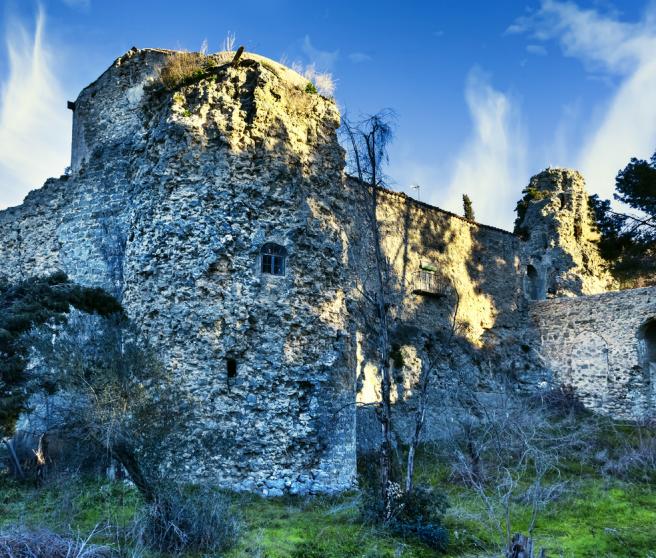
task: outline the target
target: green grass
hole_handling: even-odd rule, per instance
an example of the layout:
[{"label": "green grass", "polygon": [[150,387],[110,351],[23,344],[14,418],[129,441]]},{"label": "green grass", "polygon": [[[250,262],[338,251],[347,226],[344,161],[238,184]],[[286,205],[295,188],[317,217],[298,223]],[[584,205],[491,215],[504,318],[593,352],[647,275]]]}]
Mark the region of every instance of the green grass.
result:
[{"label": "green grass", "polygon": [[[242,517],[244,528],[239,544],[227,554],[226,558],[295,558],[386,557],[425,558],[435,555],[418,542],[391,536],[371,526],[364,526],[359,522],[358,495],[354,493],[332,498],[311,498],[291,497],[267,499],[251,496],[235,496],[235,511]],[[15,525],[23,525],[33,529],[45,527],[64,534],[72,531],[85,536],[96,527],[115,526],[102,532],[94,541],[100,543],[111,543],[117,530],[126,531],[141,503],[134,489],[121,483],[95,480],[72,480],[38,488],[0,478],[0,529]]]},{"label": "green grass", "polygon": [[[235,496],[235,508],[243,519],[244,528],[239,544],[225,558],[294,558],[387,557],[424,558],[437,555],[414,540],[405,540],[360,522],[357,493],[330,498],[308,498],[292,497],[265,499],[254,496]],[[656,486],[645,483],[627,483],[572,471],[568,476],[569,488],[563,496],[548,505],[538,518],[534,537],[538,546],[547,549],[547,556],[587,558],[634,557],[656,558]],[[138,496],[133,489],[121,483],[93,480],[73,480],[35,488],[0,478],[0,529],[21,523],[33,528],[48,527],[62,533],[71,531],[86,534],[96,526],[110,524],[126,531],[140,505]],[[498,540],[497,534],[487,521],[485,511],[478,497],[468,488],[448,481],[448,468],[424,457],[420,462],[420,481],[443,487],[452,506],[444,520],[451,533],[451,543],[447,556],[490,556]],[[530,518],[530,508],[514,502],[512,516],[513,530],[525,532]],[[110,542],[109,535],[100,533],[97,542]]]},{"label": "green grass", "polygon": [[299,498],[262,499],[253,497],[248,499],[246,505],[242,507],[247,530],[239,546],[227,555],[231,558],[243,558],[260,555],[270,558],[289,558],[391,557],[400,556],[411,558],[429,557],[435,555],[420,544],[395,538],[373,527],[362,525],[359,521],[356,494],[332,498],[315,498],[304,501]]},{"label": "green grass", "polygon": [[[588,479],[571,486],[571,493],[551,503],[539,514],[534,533],[534,538],[538,547],[544,547],[548,556],[561,556],[582,558],[621,557],[656,557],[656,488],[648,485],[633,485],[615,481],[606,486],[602,480]],[[498,539],[496,532],[487,522],[485,511],[476,496],[465,488],[451,485],[446,488],[454,507],[447,513],[446,524],[451,533],[452,543],[448,556],[461,556],[463,551],[474,553],[485,548],[492,548]],[[513,532],[526,532],[531,514],[529,507],[514,503],[512,517]]]}]

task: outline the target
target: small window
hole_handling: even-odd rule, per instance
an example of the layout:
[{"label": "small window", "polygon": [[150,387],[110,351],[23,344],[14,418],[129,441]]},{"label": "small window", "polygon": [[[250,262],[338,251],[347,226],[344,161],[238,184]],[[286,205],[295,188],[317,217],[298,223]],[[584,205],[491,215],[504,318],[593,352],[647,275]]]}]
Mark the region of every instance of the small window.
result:
[{"label": "small window", "polygon": [[526,269],[526,275],[527,279],[526,284],[526,291],[529,299],[534,300],[538,300],[541,298],[540,293],[540,283],[538,273],[536,269],[533,265],[528,265]]},{"label": "small window", "polygon": [[267,243],[261,248],[261,272],[265,274],[270,274],[279,276],[283,276],[285,273],[285,267],[287,251],[284,247],[277,244]]},{"label": "small window", "polygon": [[237,375],[237,361],[233,358],[228,358],[226,362],[227,373],[227,377],[230,379],[234,379]]}]

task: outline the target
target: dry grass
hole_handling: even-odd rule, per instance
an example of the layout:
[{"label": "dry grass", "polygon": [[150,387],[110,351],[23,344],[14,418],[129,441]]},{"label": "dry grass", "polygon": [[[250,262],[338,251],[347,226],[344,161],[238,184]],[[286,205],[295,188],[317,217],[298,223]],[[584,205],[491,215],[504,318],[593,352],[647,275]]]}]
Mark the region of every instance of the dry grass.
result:
[{"label": "dry grass", "polygon": [[133,528],[134,538],[146,547],[161,553],[179,556],[191,551],[217,553],[233,547],[239,539],[241,524],[231,507],[229,500],[208,486],[184,487],[175,486],[166,488],[162,488],[156,503],[145,506],[136,517]]},{"label": "dry grass", "polygon": [[160,71],[160,78],[163,85],[169,90],[173,90],[187,83],[203,77],[207,72],[210,66],[210,58],[202,53],[196,52],[178,52],[169,56],[165,64]]},{"label": "dry grass", "polygon": [[314,92],[313,89],[324,97],[332,97],[334,94],[336,86],[335,81],[331,74],[329,73],[318,72],[314,64],[311,64],[304,67],[301,63],[296,62],[292,65],[292,69],[307,79],[310,84],[315,87],[308,87],[305,92]]},{"label": "dry grass", "polygon": [[108,547],[88,543],[93,533],[85,539],[72,539],[63,537],[47,530],[31,531],[20,529],[16,529],[0,533],[0,558],[110,558],[113,554]]}]

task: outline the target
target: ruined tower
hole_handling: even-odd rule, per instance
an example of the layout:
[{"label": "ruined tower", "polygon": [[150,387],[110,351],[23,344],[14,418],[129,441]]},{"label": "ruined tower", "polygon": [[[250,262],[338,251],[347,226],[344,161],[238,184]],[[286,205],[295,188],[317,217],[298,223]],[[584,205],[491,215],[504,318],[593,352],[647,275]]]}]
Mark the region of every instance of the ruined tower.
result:
[{"label": "ruined tower", "polygon": [[0,232],[7,241],[0,273],[19,279],[21,261],[29,275],[63,270],[79,283],[104,287],[115,294],[155,348],[187,407],[178,419],[180,437],[172,433],[159,466],[181,480],[200,481],[268,494],[330,492],[351,487],[355,477],[355,434],[354,387],[351,338],[347,333],[346,290],[349,285],[344,213],[348,208],[343,179],[344,156],[337,140],[339,114],[334,102],[316,93],[305,78],[271,60],[248,54],[232,65],[233,52],[206,57],[194,75],[166,88],[159,80],[159,69],[173,58],[187,54],[152,49],[132,50],[117,60],[71,104],[74,114],[71,175],[48,183],[21,206],[0,215]]},{"label": "ruined tower", "polygon": [[601,293],[613,288],[614,282],[608,271],[606,263],[600,255],[597,244],[599,237],[591,214],[583,177],[578,171],[560,168],[550,168],[532,177],[518,206],[518,217],[515,230],[525,241],[522,246],[522,257],[525,274],[525,293],[529,299],[534,300],[563,296],[574,296]]}]

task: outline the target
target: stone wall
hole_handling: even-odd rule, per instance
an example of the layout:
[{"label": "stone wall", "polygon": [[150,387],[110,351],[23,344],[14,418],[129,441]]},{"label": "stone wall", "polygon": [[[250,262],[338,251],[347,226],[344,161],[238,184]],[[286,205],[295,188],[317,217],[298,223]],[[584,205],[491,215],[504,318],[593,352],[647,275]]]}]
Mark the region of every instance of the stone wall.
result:
[{"label": "stone wall", "polygon": [[656,315],[656,288],[644,288],[573,298],[564,298],[532,303],[530,307],[530,319],[536,329],[541,356],[552,373],[551,381],[555,384],[572,385],[588,408],[619,418],[635,419],[653,414],[656,407],[656,374],[654,353],[650,353],[651,340],[647,329]]},{"label": "stone wall", "polygon": [[[393,351],[400,356],[393,370],[394,386],[392,396],[399,433],[402,437],[411,431],[417,399],[417,384],[422,364],[427,358],[425,343],[427,336],[434,335],[444,341],[448,334],[455,311],[457,328],[453,344],[454,362],[452,368],[441,366],[430,394],[426,433],[429,438],[439,437],[444,411],[444,394],[464,376],[479,378],[479,389],[486,389],[490,373],[514,373],[515,369],[524,369],[529,356],[516,348],[521,344],[526,302],[523,291],[523,274],[520,263],[521,247],[519,238],[509,232],[469,221],[459,216],[417,201],[401,193],[379,190],[377,218],[380,226],[384,254],[390,263],[388,300],[390,307]],[[368,195],[363,185],[351,179],[350,188],[355,198],[351,250],[352,264],[359,286],[352,299],[361,305],[352,313],[358,344],[358,441],[361,448],[370,450],[378,440],[379,428],[371,404],[380,400],[380,379],[377,366],[378,320],[374,309],[361,293],[375,294],[373,243],[365,212]],[[434,293],[421,282],[427,275],[434,284]]]},{"label": "stone wall", "polygon": [[[344,227],[348,205],[342,179],[343,153],[335,137],[340,117],[333,101],[306,92],[304,79],[274,62],[247,55],[236,69],[224,63],[226,56],[216,57],[216,68],[208,77],[169,93],[154,86],[158,67],[171,52],[146,50],[129,52],[80,94],[76,102],[71,176],[49,181],[42,189],[30,194],[23,205],[0,213],[0,272],[14,279],[62,270],[78,283],[105,287],[120,297],[127,311],[156,349],[175,382],[184,410],[161,459],[161,468],[179,479],[208,482],[272,495],[287,492],[328,492],[351,487],[355,479],[354,349],[347,327],[346,292],[350,283]],[[260,249],[269,241],[287,248],[286,275],[265,277],[260,271]]]},{"label": "stone wall", "polygon": [[[48,181],[20,206],[0,212],[0,273],[15,279],[62,270],[80,284],[103,287],[119,297],[174,377],[183,410],[160,459],[161,471],[189,481],[205,480],[224,486],[267,494],[329,492],[354,486],[356,451],[356,401],[359,405],[357,442],[364,448],[375,444],[379,429],[369,404],[380,400],[377,351],[378,321],[373,301],[375,276],[372,230],[367,219],[368,191],[359,181],[343,177],[344,153],[336,139],[340,116],[333,101],[305,91],[306,80],[291,70],[257,55],[245,54],[237,68],[229,64],[232,52],[214,56],[215,68],[203,78],[169,92],[158,86],[158,69],[174,51],[132,49],[97,79],[75,101],[71,175]],[[654,403],[656,327],[647,322],[656,311],[653,289],[529,303],[529,299],[587,294],[613,287],[596,249],[581,176],[573,171],[550,169],[532,178],[529,188],[538,193],[527,202],[523,237],[473,222],[394,192],[378,189],[377,219],[387,262],[395,383],[392,397],[400,430],[408,432],[414,413],[417,381],[431,334],[447,353],[431,391],[426,434],[439,438],[445,393],[453,393],[463,376],[480,391],[493,391],[496,377],[514,378],[533,389],[556,382],[575,384],[587,406],[625,418],[645,414]],[[272,242],[286,250],[286,273],[280,277],[261,273],[261,249]],[[446,340],[455,322],[453,342]]]}]

